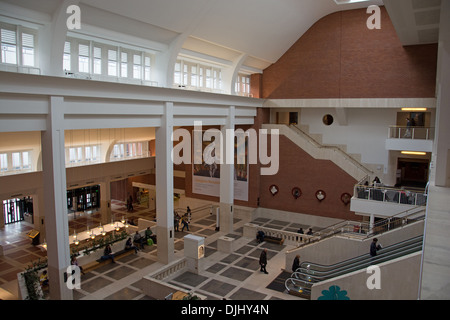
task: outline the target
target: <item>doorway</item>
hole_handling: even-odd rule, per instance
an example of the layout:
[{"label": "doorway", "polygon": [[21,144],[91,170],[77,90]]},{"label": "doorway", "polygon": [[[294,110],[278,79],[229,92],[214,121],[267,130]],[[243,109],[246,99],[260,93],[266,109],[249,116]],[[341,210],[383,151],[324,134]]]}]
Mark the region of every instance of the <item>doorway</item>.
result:
[{"label": "doorway", "polygon": [[89,210],[98,209],[100,206],[100,185],[96,185],[94,186],[90,186],[71,190],[67,190],[67,202],[68,212],[83,212]]},{"label": "doorway", "polygon": [[28,197],[8,199],[3,201],[4,223],[5,225],[17,223],[25,220],[26,217],[30,217],[31,223],[33,223],[33,202],[32,198],[28,196]]},{"label": "doorway", "polygon": [[421,188],[425,188],[428,181],[429,173],[429,159],[416,159],[398,158],[398,167],[397,184],[401,186],[408,187]]}]

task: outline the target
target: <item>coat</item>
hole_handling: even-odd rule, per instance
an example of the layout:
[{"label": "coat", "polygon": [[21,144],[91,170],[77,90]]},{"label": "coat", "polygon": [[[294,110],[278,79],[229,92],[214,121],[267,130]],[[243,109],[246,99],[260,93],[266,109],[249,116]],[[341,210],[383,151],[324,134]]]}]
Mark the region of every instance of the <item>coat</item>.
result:
[{"label": "coat", "polygon": [[261,256],[260,254],[259,264],[262,265],[267,265],[267,255],[266,251],[262,251]]},{"label": "coat", "polygon": [[292,269],[293,273],[294,272],[300,267],[300,263],[299,258],[296,257],[293,262]]}]

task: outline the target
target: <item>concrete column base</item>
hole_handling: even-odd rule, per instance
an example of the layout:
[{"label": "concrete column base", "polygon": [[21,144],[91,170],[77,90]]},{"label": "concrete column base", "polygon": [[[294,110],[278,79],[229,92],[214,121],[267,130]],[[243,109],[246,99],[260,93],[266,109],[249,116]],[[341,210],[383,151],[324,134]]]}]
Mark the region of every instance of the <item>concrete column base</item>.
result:
[{"label": "concrete column base", "polygon": [[[48,277],[50,284],[49,290],[50,294],[50,300],[73,300],[73,292],[67,285],[64,278],[66,271],[67,273],[67,268],[60,269],[53,267],[49,265],[48,268]],[[71,275],[67,274],[67,277]]]},{"label": "concrete column base", "polygon": [[164,264],[168,264],[174,261],[174,232],[173,228],[170,228],[159,226],[156,227],[157,239],[157,253],[158,261]]},{"label": "concrete column base", "polygon": [[234,223],[233,218],[233,204],[221,203],[220,204],[220,212],[219,221],[220,231],[222,231],[228,233],[233,232],[233,227]]}]

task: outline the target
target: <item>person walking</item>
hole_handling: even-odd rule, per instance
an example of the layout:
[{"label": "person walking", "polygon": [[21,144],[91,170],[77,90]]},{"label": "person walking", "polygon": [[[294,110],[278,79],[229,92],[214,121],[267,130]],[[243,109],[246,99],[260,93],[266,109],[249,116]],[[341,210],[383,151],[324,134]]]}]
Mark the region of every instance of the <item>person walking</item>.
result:
[{"label": "person walking", "polygon": [[268,274],[267,270],[266,272],[267,260],[267,249],[264,249],[261,253],[259,261],[260,267],[260,271],[266,273],[264,274]]},{"label": "person walking", "polygon": [[188,232],[189,230],[189,224],[187,215],[186,214],[182,217],[181,221],[183,225],[181,232],[182,231],[183,233],[185,226],[187,229]]}]

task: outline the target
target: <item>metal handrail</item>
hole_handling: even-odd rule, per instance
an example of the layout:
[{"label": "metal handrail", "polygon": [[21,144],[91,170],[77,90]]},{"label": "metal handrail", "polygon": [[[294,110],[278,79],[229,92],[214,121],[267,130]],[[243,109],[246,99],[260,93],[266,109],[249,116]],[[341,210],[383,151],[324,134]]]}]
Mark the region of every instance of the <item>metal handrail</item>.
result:
[{"label": "metal handrail", "polygon": [[[388,139],[401,139],[424,140],[430,140],[434,139],[434,133],[435,127],[431,127],[413,126],[410,127],[406,126],[390,125],[388,132]],[[420,132],[424,132],[424,136],[423,134],[421,139],[418,134],[416,134]]]},{"label": "metal handrail", "polygon": [[[402,219],[399,227],[408,224],[408,220],[420,221],[425,218],[425,212],[426,208],[422,207],[414,207],[382,220],[374,224],[372,228],[368,222],[358,222],[349,220],[341,221],[314,233],[314,235],[309,237],[308,242],[301,244],[296,248],[287,252],[289,253],[299,248],[333,236],[337,234],[343,234],[347,233],[353,235],[358,234],[362,236],[362,239],[366,239],[371,237],[376,234],[380,234],[384,232],[392,230],[398,227],[391,228],[392,224],[392,220],[397,221],[396,219]],[[424,213],[416,218],[412,219],[412,217],[419,214]],[[353,231],[349,231],[345,229],[349,228]]]},{"label": "metal handrail", "polygon": [[[336,264],[322,267],[335,268],[328,271],[323,271],[313,270],[310,265],[314,265],[317,267],[322,265],[305,262],[300,265],[309,264],[307,268],[298,268],[285,282],[285,287],[290,292],[291,290],[289,286],[291,284],[302,290],[305,295],[310,294],[310,289],[314,283],[322,281],[363,269],[371,265],[388,261],[419,251],[423,249],[423,236],[420,236],[397,243],[382,250],[380,254],[372,258],[368,253]],[[298,283],[303,286],[296,286],[296,283]]]},{"label": "metal handrail", "polygon": [[306,261],[301,263],[299,268],[293,273],[306,273],[315,277],[319,277],[328,275],[332,272],[338,272],[345,269],[348,265],[357,266],[367,262],[371,262],[375,259],[381,259],[407,250],[416,248],[418,246],[422,246],[423,236],[418,236],[413,238],[401,241],[385,248],[381,249],[379,254],[375,258],[371,257],[369,253],[365,254],[355,257],[330,265],[323,265]]},{"label": "metal handrail", "polygon": [[[210,211],[210,215],[213,211],[213,207],[215,207],[211,204],[206,205],[202,206],[192,209],[191,210],[191,216],[192,218],[192,214],[197,213],[204,210],[209,209]],[[182,208],[177,208],[173,210],[181,216],[183,216],[186,212],[187,214],[187,210]]]},{"label": "metal handrail", "polygon": [[354,197],[357,199],[361,199],[371,201],[376,201],[394,203],[421,206],[425,206],[427,201],[427,195],[426,191],[421,192],[417,192],[414,188],[402,189],[386,187],[380,185],[372,186],[358,184],[354,186]]}]

